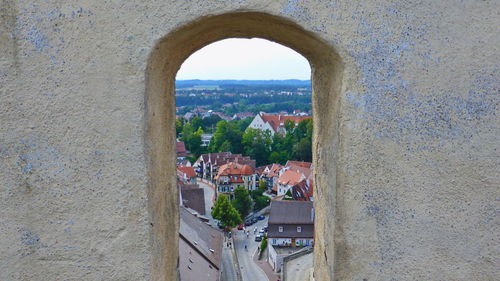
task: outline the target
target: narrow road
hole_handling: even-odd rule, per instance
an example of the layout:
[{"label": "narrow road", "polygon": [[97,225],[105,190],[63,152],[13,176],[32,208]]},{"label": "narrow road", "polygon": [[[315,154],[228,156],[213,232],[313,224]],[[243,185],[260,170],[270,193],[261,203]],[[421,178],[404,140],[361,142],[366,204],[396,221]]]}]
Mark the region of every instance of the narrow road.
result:
[{"label": "narrow road", "polygon": [[223,248],[222,265],[222,281],[238,281],[236,270],[236,269],[238,265],[233,258],[233,251],[231,247],[227,247],[227,244],[224,244]]},{"label": "narrow road", "polygon": [[[227,242],[233,240],[229,240],[225,235],[224,242],[222,251],[221,272],[222,281],[238,281],[236,270],[237,265],[236,262],[233,258],[233,253],[231,248],[227,246]],[[209,220],[209,224],[213,226],[214,228],[218,228],[216,221],[212,218],[211,213],[211,209],[213,205],[214,191],[209,185],[203,182],[198,179],[198,183],[200,188],[204,189],[205,203],[205,215]]]},{"label": "narrow road", "polygon": [[[257,227],[257,235],[259,229],[267,225],[268,218],[267,216],[265,220],[259,221],[255,224],[247,228],[251,231],[248,239],[245,233],[241,230],[233,232],[233,238],[242,276],[242,281],[268,281],[266,274],[255,264],[253,260],[253,256],[262,242],[255,242],[255,236],[253,232],[253,228]],[[245,246],[246,244],[249,250],[245,250]]]}]

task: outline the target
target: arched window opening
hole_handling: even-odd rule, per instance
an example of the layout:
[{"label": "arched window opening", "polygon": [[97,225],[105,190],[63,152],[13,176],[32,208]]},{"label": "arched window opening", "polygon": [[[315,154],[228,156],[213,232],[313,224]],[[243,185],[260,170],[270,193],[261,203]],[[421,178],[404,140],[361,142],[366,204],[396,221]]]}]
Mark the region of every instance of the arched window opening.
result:
[{"label": "arched window opening", "polygon": [[[250,39],[232,38],[215,42],[199,50],[186,59],[177,73],[176,86],[176,148],[177,182],[180,195],[179,270],[181,280],[199,280],[204,276],[207,281],[230,280],[259,281],[274,280],[290,262],[282,262],[299,252],[308,251],[301,259],[302,267],[292,270],[306,280],[312,269],[314,238],[313,182],[312,147],[313,121],[312,117],[310,67],[308,61],[298,53],[287,47],[264,39],[254,38]],[[210,268],[210,270],[192,271],[193,264],[195,268]],[[254,262],[254,255],[258,256],[263,262]]]},{"label": "arched window opening", "polygon": [[[342,242],[342,230],[337,222],[342,220],[342,215],[339,211],[335,216],[331,216],[341,203],[336,201],[338,194],[342,191],[337,184],[337,150],[338,142],[336,117],[341,86],[343,65],[339,57],[331,47],[311,33],[304,30],[289,20],[262,13],[242,12],[204,18],[186,25],[168,35],[158,42],[148,61],[146,88],[146,127],[145,144],[148,152],[147,156],[149,181],[148,192],[148,204],[151,224],[153,280],[170,280],[178,274],[178,254],[179,244],[187,242],[179,239],[179,196],[176,177],[175,76],[182,63],[194,52],[214,42],[229,38],[262,38],[277,42],[298,52],[308,60],[312,70],[312,102],[314,126],[322,129],[314,131],[312,139],[312,164],[315,170],[314,177],[314,203],[316,207],[310,215],[316,220],[315,237],[315,260],[314,267],[315,275],[328,277],[324,280],[333,280],[333,268],[341,263],[341,255],[337,260],[335,248]],[[299,243],[308,243],[303,238]],[[300,232],[306,232],[303,226]],[[210,253],[216,249],[209,248]],[[196,244],[204,242],[196,240]]]}]

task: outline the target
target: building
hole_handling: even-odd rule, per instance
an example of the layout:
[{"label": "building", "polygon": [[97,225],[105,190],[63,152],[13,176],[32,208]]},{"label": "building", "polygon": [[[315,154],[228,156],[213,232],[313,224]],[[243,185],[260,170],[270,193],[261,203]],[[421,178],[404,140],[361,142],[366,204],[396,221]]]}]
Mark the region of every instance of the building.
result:
[{"label": "building", "polygon": [[188,151],[186,150],[185,143],[182,141],[177,141],[176,144],[176,154],[177,160],[184,160],[188,155]]},{"label": "building", "polygon": [[279,164],[272,164],[265,167],[263,172],[261,173],[260,178],[266,181],[266,186],[268,190],[272,190],[275,193],[277,193],[278,179],[282,170],[285,167]]},{"label": "building", "polygon": [[312,119],[312,116],[297,116],[281,114],[267,114],[263,112],[258,113],[247,128],[251,128],[261,130],[269,130],[273,136],[275,133],[286,134],[285,123],[288,120],[292,122],[296,125],[301,121],[307,119]]},{"label": "building", "polygon": [[202,134],[201,137],[202,144],[200,145],[203,147],[207,147],[210,143],[211,140],[213,136],[213,134]]},{"label": "building", "polygon": [[223,240],[223,234],[205,223],[187,209],[181,206],[179,209],[180,220],[179,237],[179,256],[178,267],[181,281],[221,281],[221,267]]},{"label": "building", "polygon": [[314,239],[314,209],[313,202],[297,201],[280,201],[275,200],[271,201],[270,214],[268,224],[268,243],[274,246],[290,246],[294,247],[299,246],[312,246]]},{"label": "building", "polygon": [[250,112],[243,112],[241,113],[237,113],[232,116],[232,120],[239,120],[247,118],[252,118],[256,115]]},{"label": "building", "polygon": [[306,180],[306,178],[304,174],[293,170],[286,170],[279,176],[278,180],[277,189],[277,195],[280,196],[284,195],[295,185],[299,184],[301,181]]},{"label": "building", "polygon": [[313,198],[314,191],[314,187],[313,180],[311,179],[306,179],[293,186],[292,186],[291,190],[292,196],[294,200],[303,201],[314,201],[314,196]]},{"label": "building", "polygon": [[241,164],[233,162],[229,162],[229,163],[221,166],[215,178],[217,193],[228,194],[231,199],[234,189],[239,186],[243,186],[248,190],[256,190],[256,176],[253,168],[248,165]]},{"label": "building", "polygon": [[204,189],[200,188],[198,184],[187,184],[183,182],[179,181],[178,184],[180,200],[180,205],[193,210],[199,214],[204,216],[206,214],[205,203]]},{"label": "building", "polygon": [[177,176],[178,180],[182,181],[186,183],[195,184],[197,184],[197,175],[193,167],[183,166],[177,166]]},{"label": "building", "polygon": [[202,154],[196,161],[193,165],[198,176],[201,178],[213,181],[218,172],[219,167],[230,162],[235,162],[240,164],[249,165],[254,170],[256,165],[255,160],[253,160],[247,156],[243,156],[240,154],[233,154],[230,152],[221,152],[219,153],[214,153]]}]

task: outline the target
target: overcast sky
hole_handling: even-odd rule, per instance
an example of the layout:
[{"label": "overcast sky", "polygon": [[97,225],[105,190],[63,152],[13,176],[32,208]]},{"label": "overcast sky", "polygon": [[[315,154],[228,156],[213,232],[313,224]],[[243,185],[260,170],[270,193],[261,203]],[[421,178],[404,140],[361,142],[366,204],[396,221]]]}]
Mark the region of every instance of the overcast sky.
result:
[{"label": "overcast sky", "polygon": [[270,41],[262,39],[225,39],[206,46],[191,55],[182,65],[177,74],[176,79],[181,80],[191,79],[214,80],[226,79],[267,80],[296,79],[306,80],[310,79],[310,67],[308,61],[299,54],[291,49]]}]

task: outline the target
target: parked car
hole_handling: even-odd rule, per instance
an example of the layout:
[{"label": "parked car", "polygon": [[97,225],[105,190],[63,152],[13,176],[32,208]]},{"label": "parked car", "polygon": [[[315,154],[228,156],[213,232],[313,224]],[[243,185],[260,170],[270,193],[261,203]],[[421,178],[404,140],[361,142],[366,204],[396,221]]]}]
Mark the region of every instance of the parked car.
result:
[{"label": "parked car", "polygon": [[249,226],[253,224],[252,220],[248,220],[246,221],[245,221],[244,225],[247,226]]},{"label": "parked car", "polygon": [[262,227],[259,232],[261,234],[259,235],[264,235],[265,231],[264,227],[263,229]]},{"label": "parked car", "polygon": [[258,221],[257,218],[253,218],[252,220],[252,224],[256,223]]},{"label": "parked car", "polygon": [[262,236],[261,235],[257,235],[255,238],[255,241],[258,242],[262,241]]},{"label": "parked car", "polygon": [[258,220],[264,220],[265,218],[265,216],[261,215],[262,216],[258,216]]},{"label": "parked car", "polygon": [[238,230],[243,230],[244,226],[244,224],[240,224],[238,227]]}]

